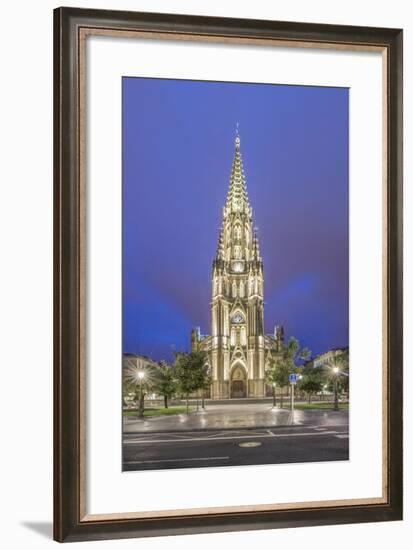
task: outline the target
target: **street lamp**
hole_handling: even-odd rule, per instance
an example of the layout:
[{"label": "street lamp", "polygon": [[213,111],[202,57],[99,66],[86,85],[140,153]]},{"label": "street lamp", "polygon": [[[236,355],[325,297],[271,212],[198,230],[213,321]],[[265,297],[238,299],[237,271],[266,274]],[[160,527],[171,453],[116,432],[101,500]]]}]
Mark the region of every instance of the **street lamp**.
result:
[{"label": "street lamp", "polygon": [[144,414],[143,397],[143,380],[145,376],[145,372],[143,370],[139,370],[138,372],[137,370],[137,377],[139,381],[139,389],[140,387],[139,399],[138,416],[139,418],[143,418]]},{"label": "street lamp", "polygon": [[334,377],[334,411],[338,411],[339,410],[338,399],[338,382],[339,368],[336,366],[332,368],[332,369]]}]

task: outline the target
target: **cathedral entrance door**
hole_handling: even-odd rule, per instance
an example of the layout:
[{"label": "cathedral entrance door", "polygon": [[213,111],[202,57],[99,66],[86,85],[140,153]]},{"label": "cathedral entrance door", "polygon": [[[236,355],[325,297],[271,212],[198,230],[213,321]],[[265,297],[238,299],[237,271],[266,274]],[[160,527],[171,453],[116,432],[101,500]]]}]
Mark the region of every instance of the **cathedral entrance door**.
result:
[{"label": "cathedral entrance door", "polygon": [[233,370],[231,378],[231,398],[243,398],[247,397],[246,384],[246,374],[244,368],[240,366],[236,366]]},{"label": "cathedral entrance door", "polygon": [[232,381],[231,390],[231,397],[234,398],[245,398],[246,396],[246,385],[244,380],[234,380]]}]

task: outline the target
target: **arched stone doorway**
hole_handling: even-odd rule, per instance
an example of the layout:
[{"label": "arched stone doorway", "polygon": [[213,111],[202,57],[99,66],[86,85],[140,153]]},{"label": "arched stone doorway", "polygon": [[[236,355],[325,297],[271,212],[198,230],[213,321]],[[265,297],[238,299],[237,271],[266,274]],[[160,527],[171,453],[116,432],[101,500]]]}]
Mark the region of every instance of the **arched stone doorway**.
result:
[{"label": "arched stone doorway", "polygon": [[242,364],[238,363],[233,368],[231,372],[230,387],[230,398],[247,398],[247,380],[246,371]]}]

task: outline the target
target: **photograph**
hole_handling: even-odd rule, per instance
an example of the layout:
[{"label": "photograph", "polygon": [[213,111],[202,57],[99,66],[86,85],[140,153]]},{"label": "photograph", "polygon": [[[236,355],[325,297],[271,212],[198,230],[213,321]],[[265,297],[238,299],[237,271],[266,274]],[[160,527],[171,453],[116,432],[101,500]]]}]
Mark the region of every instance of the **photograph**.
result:
[{"label": "photograph", "polygon": [[119,368],[122,378],[122,471],[129,471],[337,461],[349,461],[350,356],[349,343],[349,88],[133,77],[122,77],[122,352]]}]

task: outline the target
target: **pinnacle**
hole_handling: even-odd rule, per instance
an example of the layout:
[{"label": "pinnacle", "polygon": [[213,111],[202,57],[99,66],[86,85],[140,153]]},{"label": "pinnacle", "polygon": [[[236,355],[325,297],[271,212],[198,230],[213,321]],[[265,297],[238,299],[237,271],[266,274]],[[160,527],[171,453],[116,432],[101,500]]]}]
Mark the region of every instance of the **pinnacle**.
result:
[{"label": "pinnacle", "polygon": [[253,246],[253,258],[258,261],[261,261],[260,249],[259,244],[258,238],[257,229],[258,228],[254,227]]},{"label": "pinnacle", "polygon": [[235,141],[235,153],[233,161],[230,179],[230,184],[226,204],[227,209],[229,208],[231,212],[242,211],[248,211],[250,208],[246,184],[246,180],[243,165],[240,144],[240,138],[238,132]]}]

